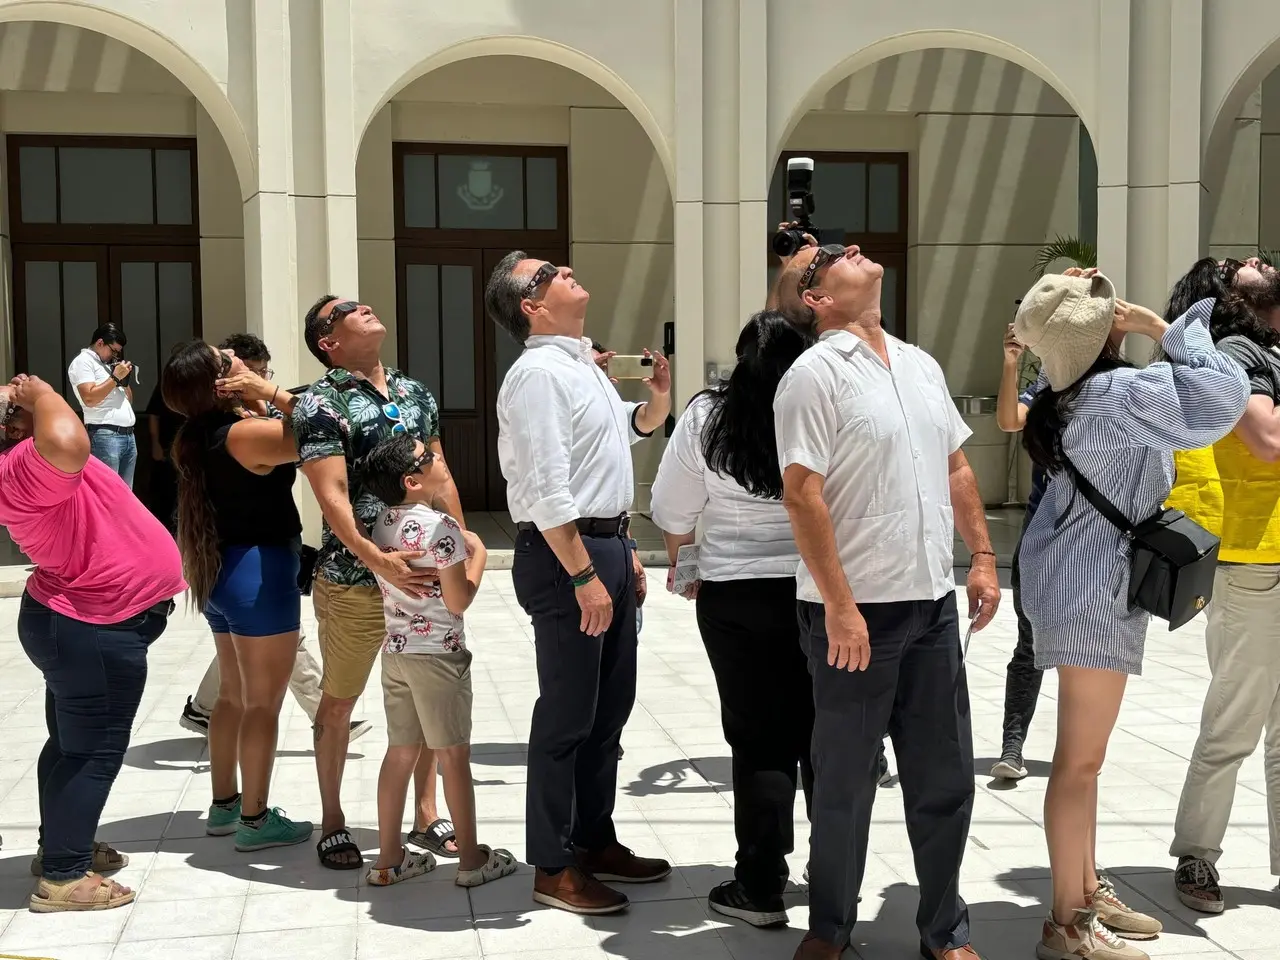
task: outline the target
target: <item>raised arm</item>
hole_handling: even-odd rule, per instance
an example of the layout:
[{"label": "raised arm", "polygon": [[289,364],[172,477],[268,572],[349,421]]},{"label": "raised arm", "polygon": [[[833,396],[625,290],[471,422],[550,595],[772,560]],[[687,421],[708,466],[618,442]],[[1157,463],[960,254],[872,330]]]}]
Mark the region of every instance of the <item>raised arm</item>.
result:
[{"label": "raised arm", "polygon": [[291,423],[287,421],[273,418],[253,418],[243,420],[231,426],[227,434],[227,451],[234,459],[248,470],[256,472],[267,472],[275,466],[296,462],[298,458],[296,444]]},{"label": "raised arm", "polygon": [[1215,348],[1207,328],[1215,301],[1209,297],[1196,303],[1172,325],[1153,315],[1128,321],[1125,327],[1158,339],[1169,361],[1152,364],[1120,381],[1125,389],[1118,396],[1116,389],[1083,390],[1076,401],[1079,412],[1095,411],[1113,417],[1122,425],[1133,444],[1175,450],[1200,448],[1215,443],[1234,428],[1244,412],[1249,393],[1248,379],[1240,364]]},{"label": "raised arm", "polygon": [[82,471],[90,455],[90,445],[86,430],[78,415],[54,389],[38,377],[19,375],[10,386],[10,400],[32,414],[34,445],[37,452],[46,462],[66,474],[77,474]]}]

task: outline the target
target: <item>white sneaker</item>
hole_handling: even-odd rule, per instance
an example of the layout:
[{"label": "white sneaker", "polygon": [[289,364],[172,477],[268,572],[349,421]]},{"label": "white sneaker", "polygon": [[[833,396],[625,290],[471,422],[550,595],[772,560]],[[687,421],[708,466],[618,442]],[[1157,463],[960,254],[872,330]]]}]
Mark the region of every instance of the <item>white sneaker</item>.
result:
[{"label": "white sneaker", "polygon": [[1036,957],[1040,960],[1150,960],[1148,954],[1122,940],[1099,923],[1095,910],[1076,910],[1076,922],[1072,924],[1058,924],[1051,915],[1043,924],[1042,937],[1036,948]]},{"label": "white sneaker", "polygon": [[349,742],[353,742],[370,731],[372,728],[372,723],[367,720],[361,720],[359,721],[352,721],[350,727]]}]

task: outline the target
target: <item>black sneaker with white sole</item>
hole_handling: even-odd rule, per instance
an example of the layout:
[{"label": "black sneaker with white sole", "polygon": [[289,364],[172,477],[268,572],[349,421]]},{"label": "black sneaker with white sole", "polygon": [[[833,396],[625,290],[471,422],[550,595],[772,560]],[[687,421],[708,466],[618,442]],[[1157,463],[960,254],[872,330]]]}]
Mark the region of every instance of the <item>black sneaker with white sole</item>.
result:
[{"label": "black sneaker with white sole", "polygon": [[1028,772],[1024,764],[1020,750],[1008,749],[1003,750],[1001,758],[991,768],[990,774],[993,778],[1013,781],[1017,781],[1026,777]]},{"label": "black sneaker with white sole", "polygon": [[372,723],[367,720],[354,720],[350,722],[349,742],[353,742],[369,732],[372,728]]},{"label": "black sneaker with white sole", "polygon": [[754,900],[737,880],[730,880],[722,883],[711,891],[708,897],[708,902],[711,909],[723,915],[742,920],[754,926],[762,928],[777,927],[787,925],[788,919],[782,897],[778,895],[761,900]]},{"label": "black sneaker with white sole", "polygon": [[884,751],[884,747],[882,742],[878,756],[878,761],[877,786],[888,786],[892,781],[893,777]]},{"label": "black sneaker with white sole", "polygon": [[207,736],[209,723],[209,715],[202,712],[194,705],[192,697],[188,697],[179,720],[180,727],[198,735]]}]

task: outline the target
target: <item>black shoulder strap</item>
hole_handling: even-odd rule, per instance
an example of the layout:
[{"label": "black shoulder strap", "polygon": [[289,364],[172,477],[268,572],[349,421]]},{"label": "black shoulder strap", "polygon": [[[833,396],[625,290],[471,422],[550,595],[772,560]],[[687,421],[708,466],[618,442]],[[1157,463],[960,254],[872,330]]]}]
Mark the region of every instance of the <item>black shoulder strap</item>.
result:
[{"label": "black shoulder strap", "polygon": [[1134,535],[1134,525],[1113,504],[1096,489],[1072,463],[1068,460],[1068,467],[1073,475],[1076,486],[1089,502],[1108,520],[1123,533],[1130,536]]}]

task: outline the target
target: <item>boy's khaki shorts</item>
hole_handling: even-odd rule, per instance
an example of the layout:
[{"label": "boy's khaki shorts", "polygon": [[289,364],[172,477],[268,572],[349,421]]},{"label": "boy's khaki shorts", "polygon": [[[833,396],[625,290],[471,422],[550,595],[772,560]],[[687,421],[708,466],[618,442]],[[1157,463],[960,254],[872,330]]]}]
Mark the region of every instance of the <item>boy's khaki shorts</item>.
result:
[{"label": "boy's khaki shorts", "polygon": [[433,749],[442,749],[470,743],[472,728],[471,651],[462,651],[438,654],[381,654],[382,682],[389,745],[394,747],[421,744]]},{"label": "boy's khaki shorts", "polygon": [[313,602],[318,624],[318,641],[322,657],[322,691],[332,697],[345,700],[358,698],[364,691],[386,635],[382,596],[377,586],[351,586],[334,584],[322,578],[316,578],[313,589]]}]

